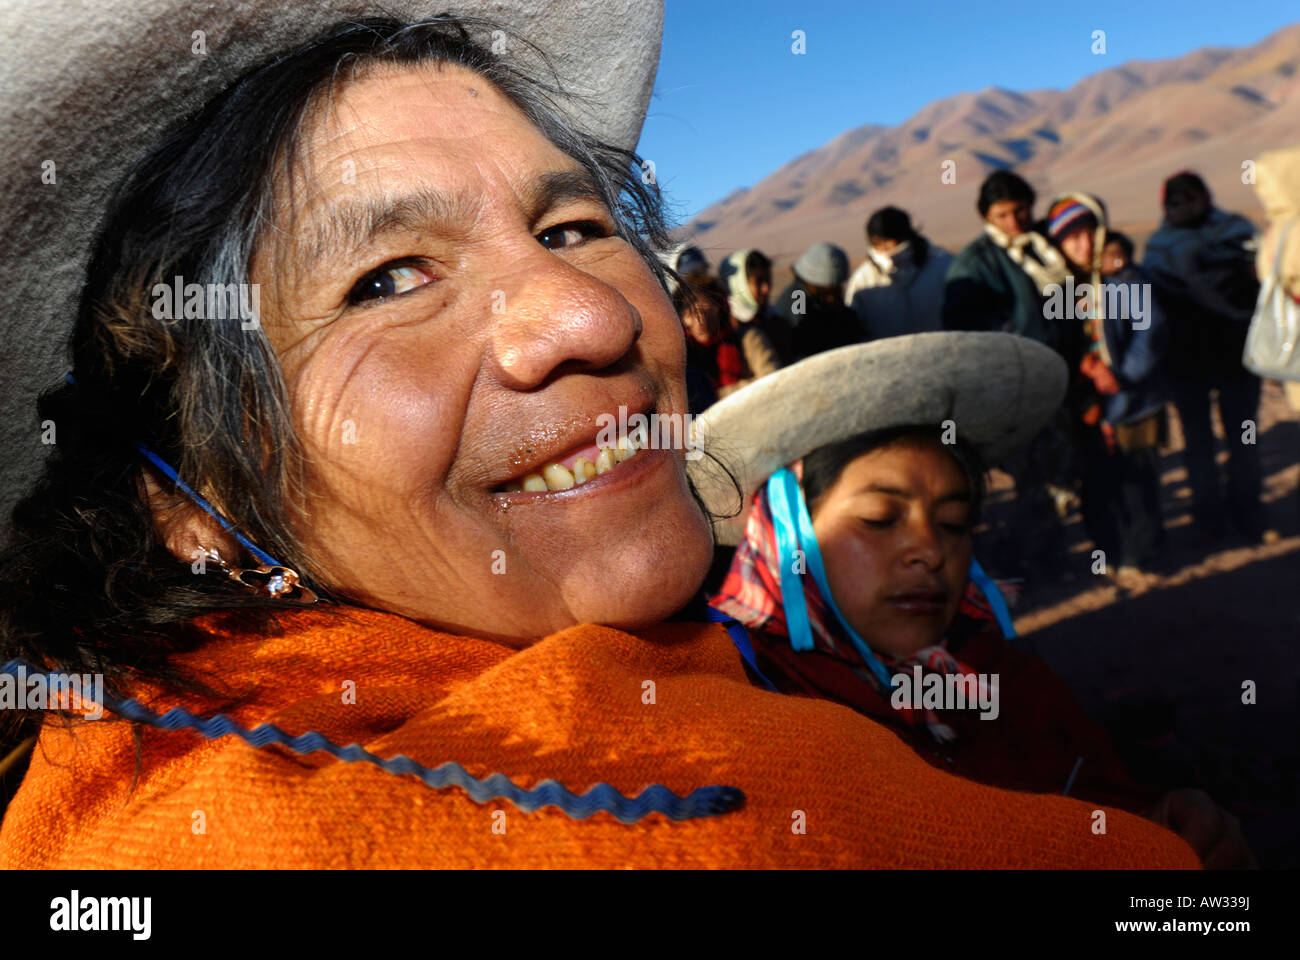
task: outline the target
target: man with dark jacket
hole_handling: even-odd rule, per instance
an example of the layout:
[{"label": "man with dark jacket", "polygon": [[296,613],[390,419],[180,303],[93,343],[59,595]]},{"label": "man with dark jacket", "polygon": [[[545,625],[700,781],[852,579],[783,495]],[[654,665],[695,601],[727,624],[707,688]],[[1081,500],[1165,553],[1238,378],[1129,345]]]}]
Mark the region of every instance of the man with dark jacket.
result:
[{"label": "man with dark jacket", "polygon": [[1032,229],[1032,210],[1036,197],[1033,189],[1024,179],[1009,171],[994,171],[981,186],[977,205],[985,231],[962,250],[948,270],[944,296],[943,327],[952,330],[986,330],[1015,332],[1066,353],[1060,324],[1045,319],[1043,289],[1052,283],[1063,283],[1067,270],[1062,257],[1041,234]]},{"label": "man with dark jacket", "polygon": [[[1168,336],[1167,322],[1151,291],[1153,286],[1149,272],[1135,261],[1132,239],[1119,232],[1108,232],[1101,265],[1107,307],[1104,328],[1109,353],[1114,359],[1117,391],[1105,398],[1104,416],[1115,428],[1115,441],[1125,460],[1119,488],[1125,515],[1124,550],[1119,563],[1140,565],[1154,558],[1165,538],[1159,498],[1160,479],[1158,443],[1168,390],[1164,370]],[[1127,304],[1127,310],[1110,310],[1112,303]],[[1117,287],[1122,296],[1113,296],[1108,288]]]},{"label": "man with dark jacket", "polygon": [[[1070,361],[1080,349],[1078,326],[1047,318],[1045,288],[1064,283],[1068,271],[1063,257],[1032,225],[1032,211],[1036,197],[1033,188],[1014,172],[998,170],[988,176],[981,186],[976,206],[984,223],[984,232],[961,251],[949,269],[944,290],[943,321],[944,329],[1014,332],[1050,346]],[[999,465],[1015,482],[1017,496],[1007,530],[995,534],[991,560],[1001,573],[1051,577],[1066,574],[1065,538],[1061,521],[1074,498],[1076,463],[1066,418],[1060,413],[1058,422],[1047,425],[1027,447]]]}]

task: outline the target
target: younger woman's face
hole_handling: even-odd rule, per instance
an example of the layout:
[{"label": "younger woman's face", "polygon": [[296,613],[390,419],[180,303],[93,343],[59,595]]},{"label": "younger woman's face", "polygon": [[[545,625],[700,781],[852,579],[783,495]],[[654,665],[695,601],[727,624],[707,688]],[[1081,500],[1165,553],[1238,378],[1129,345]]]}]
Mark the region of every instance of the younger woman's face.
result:
[{"label": "younger woman's face", "polygon": [[834,600],[849,623],[872,649],[901,658],[939,641],[955,617],[966,588],[972,552],[972,506],[969,480],[955,458],[936,440],[908,436],[858,457],[847,465],[834,485],[813,505],[812,520]]},{"label": "younger woman's face", "polygon": [[770,297],[771,287],[771,272],[765,268],[755,271],[749,275],[748,280],[751,293],[760,306],[765,305]]},{"label": "younger woman's face", "polygon": [[1094,253],[1094,227],[1090,225],[1074,230],[1060,239],[1060,245],[1062,252],[1070,263],[1076,268],[1082,270],[1091,270]]}]

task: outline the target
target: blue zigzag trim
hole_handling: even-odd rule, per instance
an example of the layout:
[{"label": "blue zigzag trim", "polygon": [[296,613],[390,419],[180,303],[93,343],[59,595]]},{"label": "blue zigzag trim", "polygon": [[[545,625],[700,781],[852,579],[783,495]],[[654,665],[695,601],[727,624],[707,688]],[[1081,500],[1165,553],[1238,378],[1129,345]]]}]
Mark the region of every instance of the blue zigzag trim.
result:
[{"label": "blue zigzag trim", "polygon": [[[745,795],[739,788],[717,785],[697,788],[683,798],[660,784],[648,786],[637,797],[627,797],[607,783],[597,783],[584,794],[574,794],[556,780],[545,780],[529,790],[518,786],[506,774],[494,773],[483,779],[475,778],[457,762],[448,762],[431,769],[401,754],[385,760],[357,745],[339,746],[315,730],[292,737],[273,724],[262,724],[248,731],[222,713],[205,720],[175,706],[160,716],[132,699],[120,699],[104,692],[105,708],[127,719],[164,730],[190,729],[211,740],[233,735],[259,750],[276,743],[303,755],[323,751],[346,763],[366,762],[394,775],[414,775],[431,788],[460,787],[480,805],[494,799],[506,799],[523,812],[531,813],[546,806],[555,806],[573,819],[585,819],[600,811],[607,811],[624,823],[633,823],[656,811],[676,821],[721,815],[737,809],[744,804]],[[0,667],[0,673],[17,674],[18,669],[23,668],[29,676],[48,674],[33,670],[23,661],[15,659]]]}]

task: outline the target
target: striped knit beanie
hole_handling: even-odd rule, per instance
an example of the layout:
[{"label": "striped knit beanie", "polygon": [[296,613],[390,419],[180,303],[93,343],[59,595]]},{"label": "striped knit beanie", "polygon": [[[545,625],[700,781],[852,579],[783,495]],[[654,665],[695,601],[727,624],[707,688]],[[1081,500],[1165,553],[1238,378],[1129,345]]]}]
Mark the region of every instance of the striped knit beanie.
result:
[{"label": "striped knit beanie", "polygon": [[1096,226],[1096,217],[1088,207],[1076,200],[1067,198],[1059,201],[1050,208],[1048,216],[1048,236],[1054,241],[1058,241],[1074,229],[1084,225]]}]

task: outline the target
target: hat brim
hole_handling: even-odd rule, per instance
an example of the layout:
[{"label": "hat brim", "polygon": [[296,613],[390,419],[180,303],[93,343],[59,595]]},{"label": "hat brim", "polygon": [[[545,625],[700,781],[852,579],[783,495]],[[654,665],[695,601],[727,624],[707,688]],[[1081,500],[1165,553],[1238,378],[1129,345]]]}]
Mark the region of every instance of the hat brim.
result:
[{"label": "hat brim", "polygon": [[1053,349],[1009,333],[938,332],[895,337],[833,350],[810,357],[742,388],[709,409],[694,421],[693,443],[705,455],[689,463],[690,478],[715,520],[715,537],[724,545],[738,542],[745,510],[754,491],[775,471],[824,446],[870,431],[906,426],[944,426],[950,420],[956,436],[971,444],[991,467],[1025,444],[1050,420],[1064,398],[1068,378],[1066,364]]}]

